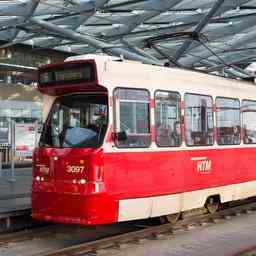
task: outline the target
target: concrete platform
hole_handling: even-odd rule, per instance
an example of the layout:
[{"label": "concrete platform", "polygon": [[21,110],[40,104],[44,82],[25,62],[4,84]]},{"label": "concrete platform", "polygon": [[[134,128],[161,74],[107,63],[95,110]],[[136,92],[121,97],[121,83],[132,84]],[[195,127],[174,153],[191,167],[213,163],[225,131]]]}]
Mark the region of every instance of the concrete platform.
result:
[{"label": "concrete platform", "polygon": [[10,169],[4,169],[0,171],[0,233],[5,232],[24,229],[34,225],[34,223],[30,216],[31,211],[30,210],[31,206],[30,201],[31,190],[32,172],[32,168],[16,168],[13,175]]},{"label": "concrete platform", "polygon": [[240,253],[250,248],[256,248],[256,212],[252,212],[251,214],[243,214],[240,216],[233,217],[228,220],[218,222],[220,223],[205,226],[192,228],[188,231],[182,231],[172,235],[167,235],[162,237],[158,240],[147,240],[139,244],[134,244],[130,243],[121,246],[121,248],[111,250],[102,250],[102,252],[97,254],[99,256],[126,256],[130,255],[137,256],[210,256],[229,256],[240,255]]},{"label": "concrete platform", "polygon": [[12,176],[11,170],[7,169],[2,170],[0,174],[0,215],[4,213],[9,213],[17,211],[25,210],[30,209],[30,196],[31,192],[32,168],[18,168],[14,170],[14,175]]}]

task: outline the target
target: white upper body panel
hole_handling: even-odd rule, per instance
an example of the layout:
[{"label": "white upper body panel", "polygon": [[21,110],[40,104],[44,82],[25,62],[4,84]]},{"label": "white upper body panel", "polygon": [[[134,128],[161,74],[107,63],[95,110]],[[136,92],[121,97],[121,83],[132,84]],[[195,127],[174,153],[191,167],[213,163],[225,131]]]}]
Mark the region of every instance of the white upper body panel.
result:
[{"label": "white upper body panel", "polygon": [[151,92],[151,98],[153,98],[154,92],[157,90],[164,90],[177,91],[182,95],[186,93],[206,94],[215,97],[217,96],[256,100],[256,85],[252,83],[224,78],[217,76],[181,69],[157,66],[143,64],[135,62],[130,62],[104,61],[104,62],[96,60],[96,66],[97,64],[99,84],[107,87],[110,93],[117,87],[145,88]]},{"label": "white upper body panel", "polygon": [[[182,95],[187,92],[188,93],[204,94],[213,96],[214,97],[218,96],[229,97],[244,99],[256,99],[256,84],[243,81],[229,79],[221,77],[183,69],[164,67],[144,64],[134,61],[122,60],[119,58],[106,55],[98,55],[88,54],[86,55],[74,56],[66,59],[65,62],[83,60],[95,60],[97,68],[97,72],[99,84],[107,88],[111,96],[114,89],[118,87],[142,88],[147,89],[152,93],[153,93],[157,90],[164,90],[177,91]],[[150,97],[153,98],[153,94]]]},{"label": "white upper body panel", "polygon": [[[97,68],[97,73],[99,84],[107,88],[110,97],[113,95],[113,90],[117,87],[139,88],[149,90],[151,94],[151,98],[154,98],[154,94],[156,90],[161,90],[178,91],[183,98],[184,93],[191,93],[209,95],[214,98],[218,96],[252,100],[256,100],[256,85],[252,83],[224,78],[212,75],[182,69],[165,67],[143,64],[139,62],[131,61],[120,61],[120,58],[103,55],[93,55],[85,55],[70,57],[65,61],[90,60],[95,60]],[[44,105],[43,118],[45,121],[55,97],[46,95],[44,95]]]}]

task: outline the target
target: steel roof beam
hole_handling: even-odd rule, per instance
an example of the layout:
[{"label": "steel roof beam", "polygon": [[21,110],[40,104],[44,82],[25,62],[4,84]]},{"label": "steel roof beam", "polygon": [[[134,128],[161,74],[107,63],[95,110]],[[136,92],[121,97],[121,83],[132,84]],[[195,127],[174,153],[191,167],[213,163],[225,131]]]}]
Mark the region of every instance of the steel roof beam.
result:
[{"label": "steel roof beam", "polygon": [[[121,25],[119,29],[112,28],[112,30],[103,31],[103,34],[108,34],[108,36],[113,36],[118,38],[115,39],[117,39],[121,38],[124,34],[128,34],[133,30],[137,28],[140,25],[150,19],[159,15],[164,12],[168,9],[180,3],[180,0],[160,0],[162,1],[156,0],[150,0],[148,1],[144,1],[145,3],[143,7],[139,8],[139,10],[135,8],[134,14],[135,13],[137,14],[136,15],[131,21]],[[149,6],[151,6],[151,8],[145,8]],[[139,11],[142,10],[144,11]]]},{"label": "steel roof beam", "polygon": [[164,51],[158,47],[153,43],[152,42],[151,46],[153,49],[163,57],[165,58],[171,63],[175,66],[180,67],[180,64],[175,60],[168,54]]},{"label": "steel roof beam", "polygon": [[228,65],[229,66],[236,65],[243,62],[250,62],[256,59],[256,57],[255,56],[251,56],[249,57],[245,57],[241,58],[228,62],[225,61],[225,63],[213,66],[207,69],[206,68],[207,72],[212,73],[210,72],[218,71],[224,68]]},{"label": "steel roof beam", "polygon": [[225,68],[224,71],[225,72],[232,75],[237,78],[237,77],[243,79],[250,78],[254,77],[252,75],[242,69],[241,69],[237,67],[228,67],[230,68]]},{"label": "steel roof beam", "polygon": [[[229,65],[238,65],[246,63],[251,62],[256,59],[256,49],[247,49],[247,51],[245,51],[234,53],[231,49],[229,52],[225,52],[224,54],[219,55],[222,61],[215,56],[214,55],[210,57],[207,59],[203,59],[199,62],[194,65],[193,64],[194,68],[200,67],[203,65],[207,71],[212,72],[217,71],[223,68],[224,66]],[[209,64],[204,61],[204,60],[209,61],[213,64]]]},{"label": "steel roof beam", "polygon": [[[70,29],[75,30],[81,25],[90,17],[94,14],[92,11],[85,13],[81,14],[81,12],[85,12],[85,10],[89,10],[89,6],[91,9],[91,3],[87,6],[86,7],[84,2],[79,4],[76,0],[76,4],[81,7],[79,14],[69,15],[65,16],[67,17],[62,17],[52,18],[54,23],[57,25],[67,25]],[[53,43],[53,41],[56,45],[61,44],[61,43],[63,39],[57,38],[53,38],[49,37],[48,39],[40,39],[36,40],[40,47],[50,47]],[[36,34],[33,34],[29,36],[22,39],[23,38],[17,38],[15,39],[11,42],[4,45],[0,46],[0,49],[14,45],[18,43],[26,42],[26,41],[36,37]],[[101,7],[109,1],[110,0],[100,0],[102,1],[98,1],[92,6]],[[37,6],[40,1],[40,0],[35,0],[35,6],[33,10],[34,12]]]},{"label": "steel roof beam", "polygon": [[[19,3],[11,2],[9,3],[5,1],[2,3],[0,1],[0,16],[15,16],[19,23],[23,23],[27,21],[28,18],[32,16],[38,5],[40,1],[41,0],[28,0],[21,3]],[[4,40],[8,40],[8,41],[12,40],[18,36],[19,30],[16,28],[17,24],[16,25],[12,25],[12,27],[6,31],[1,31],[0,33],[0,37]]]},{"label": "steel roof beam", "polygon": [[142,3],[140,2],[145,2],[145,0],[131,0],[129,1],[124,1],[120,3],[116,3],[114,4],[108,5],[104,8],[102,9],[104,10],[108,10],[108,9],[121,7],[133,4]]},{"label": "steel roof beam", "polygon": [[[256,16],[250,16],[249,18],[238,23],[233,24],[229,25],[232,27],[228,30],[234,30],[233,33],[242,33],[250,27],[255,26],[256,18]],[[204,48],[206,47],[202,46],[194,46],[193,48],[193,52],[191,51],[192,49],[190,49],[190,53],[201,52],[200,53],[200,57],[201,55],[203,59],[208,58],[212,55],[210,54],[209,56],[209,51]],[[218,43],[223,46],[224,42],[229,42],[233,40],[234,34],[230,36],[229,32],[226,37],[223,30],[223,34],[218,35],[217,41],[223,40],[223,44],[222,42]],[[201,58],[198,56],[188,56],[183,58],[179,61],[187,65],[187,60],[191,60],[192,66],[193,62],[192,59],[194,59],[194,63],[195,62]],[[233,49],[227,48],[223,50],[221,50],[217,53],[223,53],[226,51],[230,51],[234,49],[232,48]],[[210,31],[211,34],[218,33],[218,28],[215,29]],[[207,34],[208,32],[206,29],[205,33]],[[218,47],[221,48],[221,47],[222,46]]]},{"label": "steel roof beam", "polygon": [[24,17],[29,16],[31,15],[31,11],[34,11],[38,4],[40,0],[28,0],[26,1],[18,1],[20,2],[14,1],[6,1],[0,2],[0,16],[19,16]]},{"label": "steel roof beam", "polygon": [[[118,37],[115,39],[119,39],[123,36],[118,36],[118,34],[129,33],[139,25],[143,22],[162,13],[162,12],[167,11],[165,10],[174,6],[180,2],[180,0],[172,0],[171,2],[168,0],[162,0],[160,6],[158,0],[151,0],[150,3],[154,6],[153,11],[143,11],[142,13],[138,13],[136,18],[132,19],[131,22],[124,24],[119,28],[117,29],[113,27],[102,33],[114,34]],[[146,3],[149,4],[149,2]]]},{"label": "steel roof beam", "polygon": [[34,18],[30,18],[30,21],[35,24],[40,26],[52,32],[54,32],[72,40],[85,43],[102,50],[102,51],[112,55],[120,57],[121,56],[128,59],[141,61],[141,62],[149,64],[161,65],[162,64],[160,61],[156,61],[126,50],[126,49],[121,48],[116,46],[102,41],[89,36],[78,33],[68,29],[64,29],[49,22],[48,22]]},{"label": "steel roof beam", "polygon": [[143,50],[127,41],[128,40],[122,39],[120,40],[121,42],[122,43],[133,51],[138,54],[144,56],[157,62],[160,60],[158,60],[153,56]]},{"label": "steel roof beam", "polygon": [[[29,19],[28,18],[32,17],[33,14],[38,6],[40,2],[40,0],[34,0],[29,3],[31,3],[30,6],[30,10],[28,14],[27,12],[27,15],[23,18],[23,22],[25,22]],[[12,39],[16,38],[19,32],[16,28],[16,32]]]},{"label": "steel roof beam", "polygon": [[[225,0],[217,0],[213,7],[210,10],[203,18],[196,27],[193,32],[193,33],[197,34],[201,32],[203,29],[208,23],[212,17],[213,17]],[[187,39],[189,40],[184,41],[183,45],[178,50],[173,58],[177,61],[187,50],[190,46],[192,44],[193,40]]]},{"label": "steel roof beam", "polygon": [[[227,71],[227,73],[239,78],[244,79],[244,78],[248,78],[252,77],[251,74],[250,74],[246,71],[238,67],[234,66],[228,66],[225,68],[224,66],[223,68],[226,73]],[[204,60],[201,62],[207,65],[211,65],[214,66],[216,63],[212,61],[206,60]]]},{"label": "steel roof beam", "polygon": [[[256,27],[254,26],[242,36],[238,38],[230,39],[228,44],[225,44],[219,49],[214,50],[214,54],[218,54],[224,51],[231,50],[239,46],[247,43],[256,38]],[[201,54],[197,56],[188,56],[184,58],[180,59],[180,63],[181,63],[186,66],[191,67],[194,63],[199,62],[203,59],[209,58],[212,54],[211,52],[207,50],[202,46],[198,47],[195,50]]]},{"label": "steel roof beam", "polygon": [[[195,26],[198,22],[193,21],[193,22],[188,23],[184,23],[177,25],[166,26],[157,28],[153,28],[149,29],[134,31],[116,35],[107,35],[103,37],[110,40],[114,40],[120,38],[121,36],[130,37],[134,36],[150,34],[159,31],[159,34],[168,31],[169,34],[171,30],[177,31],[181,31],[186,30]],[[244,17],[244,19],[248,18],[248,19],[253,21],[253,24],[255,24],[255,13],[252,14],[244,15],[239,15],[227,17],[213,18],[211,20],[212,23],[226,23],[240,20],[241,22],[242,23],[237,26],[236,30],[241,31],[239,30],[245,29],[245,27],[251,26],[252,22],[248,22],[251,24],[247,25],[247,19],[246,22],[242,22]],[[145,25],[148,22],[144,22]],[[151,24],[152,26],[155,24]]]}]

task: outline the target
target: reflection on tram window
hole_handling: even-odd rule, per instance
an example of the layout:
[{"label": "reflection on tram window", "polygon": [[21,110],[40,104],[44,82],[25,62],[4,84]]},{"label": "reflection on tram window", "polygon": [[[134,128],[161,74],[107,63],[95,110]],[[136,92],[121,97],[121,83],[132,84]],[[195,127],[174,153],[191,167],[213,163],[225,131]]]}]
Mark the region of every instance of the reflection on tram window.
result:
[{"label": "reflection on tram window", "polygon": [[246,144],[255,144],[256,142],[256,101],[247,100],[243,100],[242,104],[242,108],[243,132],[244,136],[243,137],[243,142]]},{"label": "reflection on tram window", "polygon": [[80,95],[74,95],[64,96],[57,99],[54,104],[51,112],[45,126],[44,126],[41,138],[41,145],[55,147],[97,147],[102,144],[107,128],[107,96],[103,95],[88,95],[82,94]]},{"label": "reflection on tram window", "polygon": [[115,105],[115,118],[116,122],[115,126],[116,132],[125,132],[127,136],[127,140],[116,140],[117,147],[148,147],[150,144],[150,132],[149,111],[149,107],[150,97],[148,91],[144,90],[119,88],[114,91]]},{"label": "reflection on tram window", "polygon": [[241,137],[240,135],[241,131],[240,122],[240,103],[238,99],[234,99],[217,97],[216,100],[217,119],[216,117],[217,124],[216,122],[217,128],[217,141],[219,145],[235,145],[240,144]]},{"label": "reflection on tram window", "polygon": [[179,146],[181,143],[181,137],[180,116],[180,111],[179,107],[180,99],[180,94],[173,92],[161,91],[157,91],[155,95],[156,113],[156,142],[158,146],[170,147]]},{"label": "reflection on tram window", "polygon": [[186,142],[188,146],[194,146],[198,145],[200,146],[209,145],[213,145],[214,138],[213,131],[214,126],[213,117],[213,102],[211,97],[207,96],[191,94],[185,94],[185,130]]}]

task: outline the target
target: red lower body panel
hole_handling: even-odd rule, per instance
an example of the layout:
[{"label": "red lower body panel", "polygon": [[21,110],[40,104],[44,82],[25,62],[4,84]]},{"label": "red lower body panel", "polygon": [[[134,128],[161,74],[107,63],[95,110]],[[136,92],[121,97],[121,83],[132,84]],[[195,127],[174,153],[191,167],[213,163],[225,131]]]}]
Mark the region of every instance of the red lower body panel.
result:
[{"label": "red lower body panel", "polygon": [[34,192],[32,198],[32,217],[36,219],[45,221],[65,223],[87,225],[94,225],[100,223],[104,224],[108,223],[112,223],[117,221],[118,208],[118,202],[109,197],[107,194],[99,194],[82,196],[80,195],[73,195],[61,193],[45,192]]},{"label": "red lower body panel", "polygon": [[[97,154],[91,158],[82,152],[67,151],[66,155],[60,150],[47,150],[41,149],[39,157],[44,164],[50,167],[49,175],[42,181],[38,181],[34,178],[32,192],[32,216],[41,220],[66,223],[77,223],[87,225],[101,224],[117,222],[119,214],[119,200],[122,207],[122,200],[177,194],[230,185],[243,183],[256,180],[256,169],[255,165],[256,147],[236,146],[232,148],[222,146],[217,148],[200,148],[185,150],[155,151],[135,152],[113,152]],[[82,159],[84,161],[85,173],[81,174],[67,172],[64,163],[79,165]],[[73,180],[89,177],[92,172],[91,177],[83,184],[74,183]],[[58,161],[52,163],[50,160],[52,155],[60,157]],[[123,208],[133,211],[128,204]],[[230,193],[242,193],[242,188],[241,191],[230,191]],[[254,195],[253,188],[247,187],[251,190],[250,195]],[[77,157],[73,161],[72,157]]]}]

